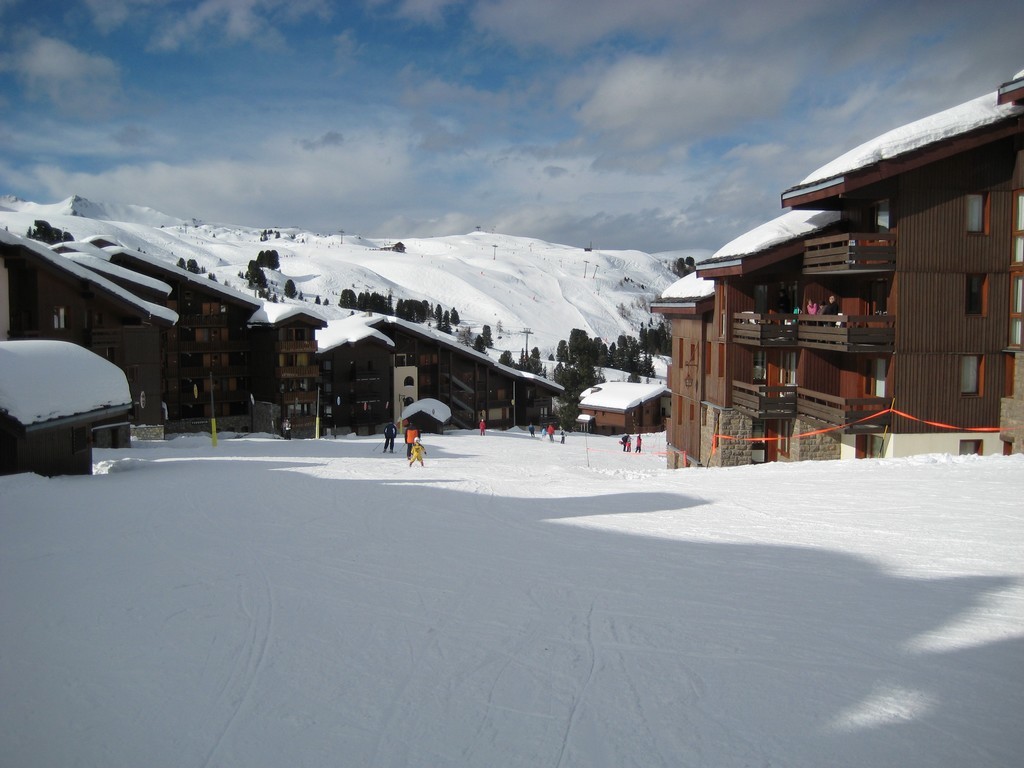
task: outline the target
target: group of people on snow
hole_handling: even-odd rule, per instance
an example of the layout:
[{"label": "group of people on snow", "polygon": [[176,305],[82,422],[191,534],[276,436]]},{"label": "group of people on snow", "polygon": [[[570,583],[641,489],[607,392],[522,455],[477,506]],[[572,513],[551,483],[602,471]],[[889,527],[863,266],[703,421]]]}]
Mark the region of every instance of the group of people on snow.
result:
[{"label": "group of people on snow", "polygon": [[[620,442],[623,447],[623,452],[630,452],[633,450],[633,442],[631,436],[627,433],[620,438]],[[642,437],[640,433],[636,434],[635,447],[635,453],[640,453],[642,450]]]}]

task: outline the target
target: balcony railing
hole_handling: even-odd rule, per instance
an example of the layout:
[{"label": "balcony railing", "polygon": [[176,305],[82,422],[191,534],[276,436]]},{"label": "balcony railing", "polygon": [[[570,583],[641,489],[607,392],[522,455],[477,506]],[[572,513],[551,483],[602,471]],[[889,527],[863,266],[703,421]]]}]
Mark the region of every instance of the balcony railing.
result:
[{"label": "balcony railing", "polygon": [[800,315],[797,334],[800,346],[853,352],[889,352],[893,350],[895,335],[894,318],[888,315]]},{"label": "balcony railing", "polygon": [[274,370],[274,377],[279,380],[301,378],[317,378],[320,374],[320,370],[318,365],[310,365],[308,366],[292,366],[276,367]]},{"label": "balcony railing", "polygon": [[805,274],[815,274],[836,273],[856,271],[860,272],[893,271],[896,266],[896,235],[891,233],[845,233],[826,237],[816,238],[805,241],[805,249],[803,261],[803,270]]},{"label": "balcony railing", "polygon": [[889,410],[891,401],[880,397],[844,398],[810,390],[797,388],[797,413],[832,426],[841,427],[846,433],[869,433],[876,432],[890,425],[891,417]]},{"label": "balcony railing", "polygon": [[789,314],[758,314],[750,312],[742,312],[733,314],[733,340],[737,342],[767,347],[772,346],[795,346],[797,342],[797,330],[798,316]]},{"label": "balcony railing", "polygon": [[732,387],[733,404],[736,409],[756,419],[781,419],[794,418],[797,414],[797,388],[793,386],[774,386],[750,384],[733,380]]},{"label": "balcony railing", "polygon": [[314,340],[288,340],[286,341],[279,341],[275,343],[274,349],[276,353],[286,353],[317,352],[317,342]]},{"label": "balcony railing", "polygon": [[762,314],[744,312],[734,314],[732,329],[734,342],[762,347],[792,347],[797,346],[851,352],[891,352],[894,346],[895,322],[893,317],[886,315],[852,316],[848,315]]}]

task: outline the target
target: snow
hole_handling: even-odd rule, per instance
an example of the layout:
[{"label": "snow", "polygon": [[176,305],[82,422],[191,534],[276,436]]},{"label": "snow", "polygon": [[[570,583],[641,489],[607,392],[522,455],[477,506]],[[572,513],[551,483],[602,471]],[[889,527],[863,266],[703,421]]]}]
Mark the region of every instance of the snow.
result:
[{"label": "snow", "polygon": [[758,253],[772,247],[797,239],[802,239],[840,220],[840,213],[835,211],[794,210],[783,214],[737,237],[715,252],[711,260],[738,257]]},{"label": "snow", "polygon": [[60,418],[92,413],[106,408],[131,405],[132,399],[124,372],[114,364],[80,346],[67,342],[47,340],[0,341],[0,412],[5,412],[26,427]]},{"label": "snow", "polygon": [[693,272],[681,278],[663,291],[661,295],[661,299],[695,299],[704,298],[714,295],[714,281],[698,277],[697,273]]},{"label": "snow", "polygon": [[62,271],[99,286],[109,293],[117,296],[122,300],[149,316],[160,318],[172,324],[177,322],[178,314],[162,305],[142,299],[109,280],[105,277],[81,264],[76,260],[55,252],[49,248],[34,240],[12,234],[6,230],[0,230],[0,242],[27,248]]},{"label": "snow", "polygon": [[270,324],[277,324],[287,319],[304,316],[322,322],[326,322],[320,313],[310,310],[301,304],[297,305],[271,302],[263,302],[262,307],[255,312],[249,320],[249,325]]},{"label": "snow", "polygon": [[949,109],[899,127],[883,134],[847,152],[814,171],[793,189],[810,186],[915,150],[998,122],[1014,115],[1024,115],[1024,107],[1012,104],[998,105],[996,93],[989,93]]},{"label": "snow", "polygon": [[[495,361],[506,350],[517,360],[523,347],[538,348],[546,360],[576,327],[593,337],[613,340],[622,334],[635,337],[653,318],[648,302],[676,279],[669,267],[675,253],[651,254],[633,250],[591,250],[519,236],[484,231],[434,238],[396,238],[372,240],[351,233],[322,235],[295,229],[275,229],[268,240],[265,227],[183,223],[143,207],[92,202],[76,196],[49,206],[0,198],[0,231],[24,233],[39,218],[71,234],[78,243],[101,238],[121,245],[102,248],[110,256],[120,251],[166,269],[191,258],[217,280],[189,273],[187,279],[258,309],[259,304],[241,276],[260,251],[273,250],[279,253],[280,270],[264,270],[272,289],[280,296],[290,278],[306,300],[282,300],[281,305],[308,307],[332,324],[349,316],[350,310],[338,305],[342,291],[371,292],[458,310],[461,325],[477,334],[490,325],[495,348],[489,352]],[[405,254],[381,248],[400,239],[406,246]]]},{"label": "snow", "polygon": [[46,479],[31,475],[0,476],[0,691],[0,754],[5,765],[145,766],[183,768],[209,766],[651,766],[812,768],[1018,766],[1024,746],[1020,720],[1024,700],[1024,457],[923,456],[912,459],[778,464],[722,469],[665,470],[662,434],[645,435],[645,454],[624,454],[613,438],[569,433],[565,446],[507,432],[427,435],[426,467],[408,467],[403,454],[381,455],[379,437],[313,441],[192,437],[94,452],[96,475]]},{"label": "snow", "polygon": [[580,403],[581,408],[594,408],[606,410],[625,411],[638,406],[645,402],[661,396],[668,391],[666,386],[661,383],[650,384],[623,382],[604,382],[588,389],[581,394]]},{"label": "snow", "polygon": [[411,404],[410,404],[403,409],[401,416],[403,420],[411,417],[419,413],[426,413],[442,424],[447,423],[451,418],[451,411],[449,407],[442,402],[432,398],[423,398]]}]

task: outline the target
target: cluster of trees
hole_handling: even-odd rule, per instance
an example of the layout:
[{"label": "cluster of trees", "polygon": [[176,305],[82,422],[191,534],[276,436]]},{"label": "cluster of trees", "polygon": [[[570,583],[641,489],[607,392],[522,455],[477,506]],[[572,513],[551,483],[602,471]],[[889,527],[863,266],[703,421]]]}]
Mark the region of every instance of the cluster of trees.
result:
[{"label": "cluster of trees", "polygon": [[342,290],[339,300],[339,306],[360,311],[369,311],[392,316],[415,323],[423,324],[432,319],[434,327],[443,332],[452,334],[462,321],[456,308],[446,310],[440,304],[434,305],[427,301],[405,300],[400,299],[395,303],[391,295],[386,295],[371,291],[366,291],[356,294],[354,290],[349,288]]},{"label": "cluster of trees", "polygon": [[31,239],[45,243],[50,245],[54,245],[62,242],[70,242],[74,239],[71,233],[52,226],[46,220],[35,220],[33,225],[27,231],[26,236]]}]

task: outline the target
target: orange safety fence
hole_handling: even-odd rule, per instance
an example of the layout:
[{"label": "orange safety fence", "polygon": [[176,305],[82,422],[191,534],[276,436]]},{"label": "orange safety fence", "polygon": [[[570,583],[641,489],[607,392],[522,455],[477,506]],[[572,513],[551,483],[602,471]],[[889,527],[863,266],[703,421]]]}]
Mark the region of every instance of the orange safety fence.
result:
[{"label": "orange safety fence", "polygon": [[715,433],[712,437],[712,447],[710,460],[717,451],[719,440],[729,440],[751,442],[763,442],[780,441],[788,439],[800,439],[839,430],[844,430],[852,426],[876,419],[886,415],[891,414],[922,423],[933,427],[964,432],[982,432],[993,433],[1002,431],[1003,427],[963,427],[922,419],[893,408],[889,408],[846,425],[836,426],[813,430],[785,437],[780,436],[772,437],[753,437],[747,438]]}]

